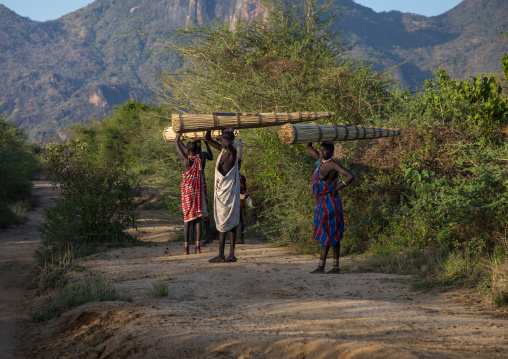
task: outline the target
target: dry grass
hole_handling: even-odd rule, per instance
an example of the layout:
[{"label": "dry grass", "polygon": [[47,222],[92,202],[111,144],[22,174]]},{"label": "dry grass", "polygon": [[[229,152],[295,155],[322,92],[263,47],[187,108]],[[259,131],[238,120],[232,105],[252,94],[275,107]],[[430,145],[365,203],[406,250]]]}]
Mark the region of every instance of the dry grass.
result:
[{"label": "dry grass", "polygon": [[492,298],[495,303],[500,306],[504,306],[508,305],[508,258],[503,258],[501,259],[496,259],[492,260],[489,264],[490,274],[490,282],[491,292]]},{"label": "dry grass", "polygon": [[400,130],[374,127],[352,126],[328,124],[329,125],[317,124],[302,124],[298,125],[286,124],[279,131],[279,136],[283,143],[290,144],[313,142],[340,141],[344,141],[361,140],[378,138],[396,136],[401,134]]}]

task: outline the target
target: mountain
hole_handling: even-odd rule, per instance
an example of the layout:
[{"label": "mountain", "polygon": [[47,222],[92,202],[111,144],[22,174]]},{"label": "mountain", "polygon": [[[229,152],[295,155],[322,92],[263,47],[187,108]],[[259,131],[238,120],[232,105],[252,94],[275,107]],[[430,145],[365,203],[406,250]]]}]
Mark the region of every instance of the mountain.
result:
[{"label": "mountain", "polygon": [[508,51],[508,41],[501,42],[501,36],[496,33],[508,31],[508,0],[464,0],[454,8],[443,14],[435,17],[428,17],[395,11],[376,13],[367,8],[349,3],[350,10],[341,25],[350,30],[350,39],[356,44],[355,55],[372,59],[380,70],[405,63],[393,71],[394,75],[404,86],[413,85],[432,76],[430,69],[436,70],[440,64],[449,69],[453,67],[456,75],[463,78],[469,74],[475,76],[484,72],[500,74],[501,68],[501,58],[503,53]]},{"label": "mountain", "polygon": [[[153,55],[150,51],[157,41],[152,38],[136,36],[133,30],[141,28],[149,32],[164,29],[182,28],[187,23],[209,23],[216,17],[230,21],[236,12],[243,18],[249,19],[262,14],[261,0],[97,0],[86,7],[53,21],[39,23],[20,16],[0,4],[0,110],[25,130],[33,140],[64,139],[66,126],[80,122],[100,119],[111,112],[113,106],[123,103],[130,98],[136,98],[144,102],[152,102],[153,72],[173,67],[175,60],[166,54]],[[441,63],[448,67],[452,66],[451,59],[455,59],[455,70],[459,76],[489,72],[499,73],[501,54],[508,51],[508,42],[501,43],[496,32],[507,31],[508,0],[465,0],[453,9],[437,17],[427,17],[393,11],[377,13],[350,0],[339,0],[336,6],[343,6],[348,10],[337,26],[345,28],[349,40],[356,45],[351,54],[373,61],[377,69],[381,70],[403,64],[392,69],[392,74],[404,86],[413,85],[431,76],[430,68],[436,68]],[[171,36],[159,31],[160,36]]]}]

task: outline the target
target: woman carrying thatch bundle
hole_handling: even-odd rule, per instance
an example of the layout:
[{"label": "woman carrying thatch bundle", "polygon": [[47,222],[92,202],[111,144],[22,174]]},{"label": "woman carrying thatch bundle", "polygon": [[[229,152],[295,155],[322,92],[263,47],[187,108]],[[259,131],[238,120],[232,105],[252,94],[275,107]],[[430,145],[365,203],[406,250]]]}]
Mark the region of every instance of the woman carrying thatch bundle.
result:
[{"label": "woman carrying thatch bundle", "polygon": [[205,199],[204,184],[204,180],[201,162],[201,156],[198,152],[198,147],[196,141],[188,141],[186,149],[180,141],[181,134],[179,132],[175,139],[175,146],[182,160],[183,169],[181,187],[181,194],[182,208],[184,215],[184,230],[185,254],[189,254],[189,246],[191,229],[196,229],[191,232],[196,232],[195,253],[200,253],[201,223],[202,217],[207,216],[207,208]]},{"label": "woman carrying thatch bundle", "polygon": [[[246,203],[246,199],[250,196],[247,192],[246,179],[245,175],[239,174],[240,186],[240,215],[239,224],[237,228],[237,235],[236,244],[245,244],[244,237],[245,226],[244,221],[244,212],[247,206]],[[238,165],[239,171],[241,171],[242,163],[241,157],[238,161]]]},{"label": "woman carrying thatch bundle", "polygon": [[[312,147],[312,141],[305,145],[307,150],[316,160],[317,167],[314,173],[312,182],[314,195],[317,201],[314,216],[314,238],[321,243],[321,251],[319,267],[310,273],[324,273],[325,264],[330,247],[333,247],[333,265],[331,270],[326,273],[330,274],[339,273],[340,242],[343,236],[344,226],[344,219],[341,199],[338,195],[338,191],[342,189],[351,183],[355,177],[349,170],[345,168],[336,160],[332,158],[334,151],[334,146],[333,142],[323,142],[319,148],[319,152]],[[345,177],[340,183],[338,180],[339,174]]]},{"label": "woman carrying thatch bundle", "polygon": [[[224,262],[236,262],[236,258],[234,254],[236,237],[236,227],[238,226],[240,218],[240,189],[237,150],[233,144],[235,136],[233,129],[228,128],[222,131],[222,135],[218,137],[219,142],[212,140],[210,131],[206,131],[205,141],[217,150],[221,151],[216,164],[214,184],[214,216],[216,227],[219,232],[219,255],[208,261],[213,263]],[[229,255],[226,258],[224,254],[226,235],[229,231],[230,245]]]}]

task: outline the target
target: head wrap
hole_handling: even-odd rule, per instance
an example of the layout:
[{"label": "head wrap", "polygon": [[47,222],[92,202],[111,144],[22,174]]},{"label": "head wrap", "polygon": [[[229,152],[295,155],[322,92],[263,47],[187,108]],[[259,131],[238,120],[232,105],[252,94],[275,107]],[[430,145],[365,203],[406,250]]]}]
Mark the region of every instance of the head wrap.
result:
[{"label": "head wrap", "polygon": [[221,135],[217,137],[219,138],[224,137],[228,137],[232,136],[234,139],[235,134],[233,129],[231,128],[226,128],[221,131]]}]

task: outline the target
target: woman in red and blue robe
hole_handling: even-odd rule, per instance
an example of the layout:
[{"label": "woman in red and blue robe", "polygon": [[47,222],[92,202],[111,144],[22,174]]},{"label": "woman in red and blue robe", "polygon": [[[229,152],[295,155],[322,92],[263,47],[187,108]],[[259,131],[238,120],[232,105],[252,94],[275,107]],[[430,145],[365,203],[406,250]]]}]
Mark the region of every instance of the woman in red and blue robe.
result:
[{"label": "woman in red and blue robe", "polygon": [[317,201],[314,216],[314,238],[323,245],[328,246],[335,246],[342,239],[344,228],[344,219],[341,198],[337,195],[330,194],[337,187],[338,175],[330,185],[319,178],[322,166],[325,162],[321,159],[316,161],[317,168],[314,173],[312,183],[313,189],[313,193]]},{"label": "woman in red and blue robe", "polygon": [[[334,259],[332,269],[326,273],[339,273],[339,268],[340,242],[343,238],[344,226],[344,216],[342,206],[342,202],[337,192],[350,184],[354,179],[354,175],[347,169],[342,166],[337,160],[333,159],[334,147],[333,143],[323,142],[319,148],[319,152],[312,147],[312,143],[306,143],[306,150],[315,158],[317,167],[313,176],[313,192],[316,199],[316,204],[314,216],[314,239],[320,242],[321,246],[321,253],[320,262],[318,268],[310,273],[325,273],[325,268],[326,260],[330,247],[333,247],[333,251]],[[340,183],[338,179],[339,174],[345,177]]]}]

